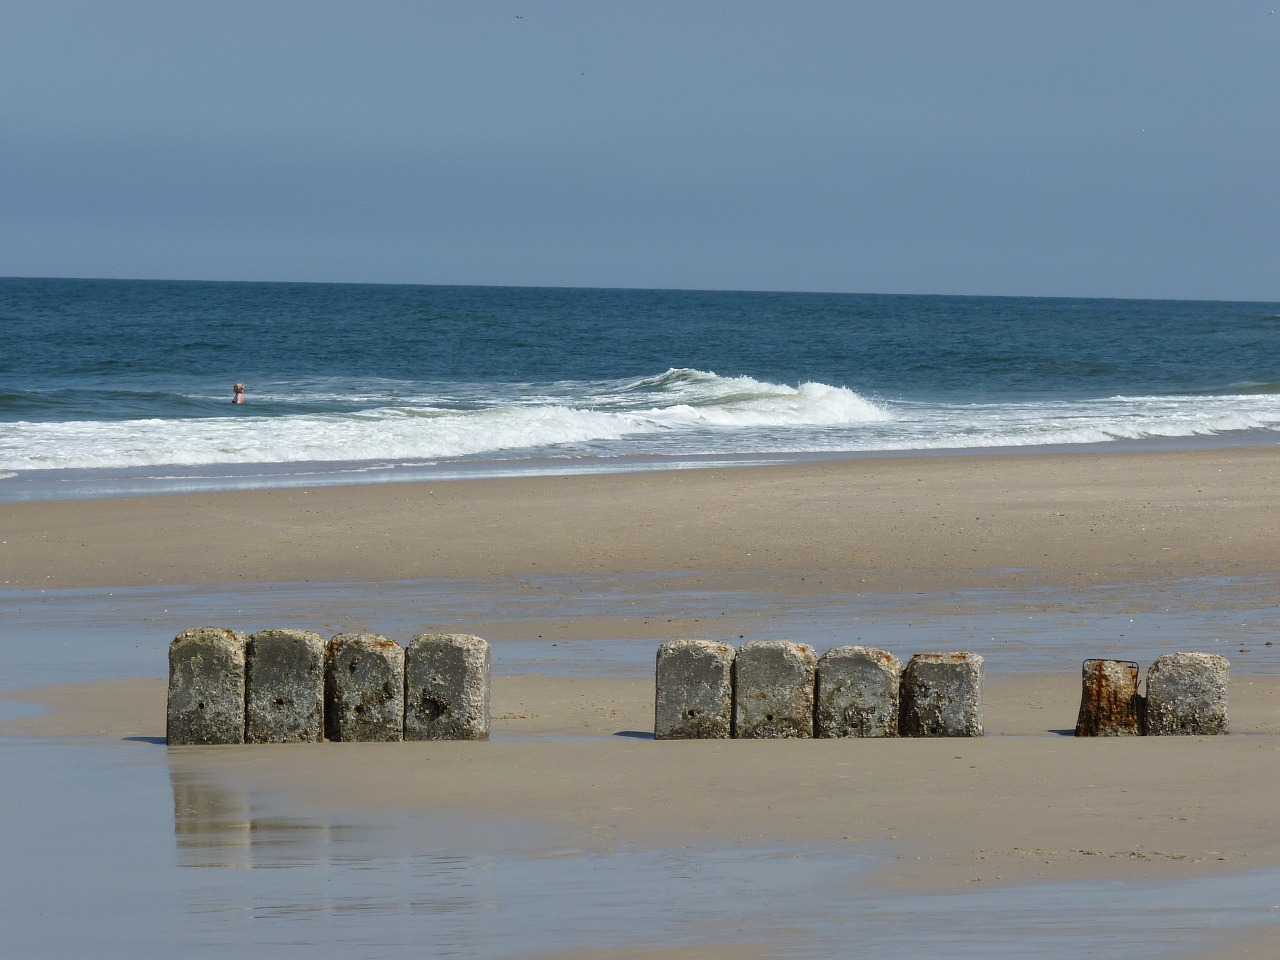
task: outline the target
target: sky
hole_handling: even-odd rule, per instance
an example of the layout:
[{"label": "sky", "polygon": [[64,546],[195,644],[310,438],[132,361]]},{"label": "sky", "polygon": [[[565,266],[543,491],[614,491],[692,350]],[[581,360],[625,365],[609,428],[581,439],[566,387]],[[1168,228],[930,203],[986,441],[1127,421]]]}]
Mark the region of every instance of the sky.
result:
[{"label": "sky", "polygon": [[1280,300],[1280,17],[1278,0],[862,2],[719,0],[377,2],[0,0],[0,275]]}]

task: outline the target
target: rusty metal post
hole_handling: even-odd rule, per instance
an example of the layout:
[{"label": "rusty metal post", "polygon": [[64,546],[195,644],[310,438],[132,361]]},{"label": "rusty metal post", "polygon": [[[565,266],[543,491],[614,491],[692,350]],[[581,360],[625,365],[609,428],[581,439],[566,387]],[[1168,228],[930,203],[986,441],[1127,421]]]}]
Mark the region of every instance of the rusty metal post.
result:
[{"label": "rusty metal post", "polygon": [[1075,733],[1077,737],[1134,736],[1141,734],[1141,704],[1138,692],[1139,665],[1133,661],[1090,659],[1084,661],[1082,667],[1082,696]]}]

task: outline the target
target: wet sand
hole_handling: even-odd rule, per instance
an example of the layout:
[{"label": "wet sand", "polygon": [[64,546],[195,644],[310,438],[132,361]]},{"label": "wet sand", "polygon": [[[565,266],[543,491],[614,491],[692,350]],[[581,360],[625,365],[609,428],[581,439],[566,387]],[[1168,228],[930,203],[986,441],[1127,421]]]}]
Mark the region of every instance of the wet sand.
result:
[{"label": "wet sand", "polygon": [[[913,890],[954,890],[973,883],[1012,883],[1032,880],[1194,878],[1280,865],[1280,836],[1271,827],[1275,784],[1280,781],[1280,684],[1270,677],[1233,681],[1231,735],[1224,737],[1085,739],[1070,737],[1079,701],[1079,680],[1071,677],[1021,676],[988,684],[985,738],[945,740],[653,742],[653,692],[651,680],[524,677],[494,678],[492,741],[486,744],[322,744],[311,747],[171,748],[174,768],[249,792],[286,790],[295,812],[433,810],[444,815],[532,821],[565,844],[610,849],[622,845],[880,845],[887,854],[877,882]],[[15,699],[54,706],[51,713],[10,722],[0,732],[41,736],[163,739],[165,681],[153,679],[63,686],[19,693]]]},{"label": "wet sand", "polygon": [[[1274,492],[1280,447],[1158,453],[893,458],[709,471],[248,492],[120,500],[1,505],[0,582],[48,588],[322,581],[388,582],[419,578],[487,578],[516,595],[527,576],[643,576],[658,590],[664,579],[793,600],[842,592],[899,595],[904,607],[943,590],[980,586],[1010,590],[1111,584],[1139,599],[1148,585],[1183,577],[1252,577],[1272,583],[1280,523]],[[1233,679],[1230,737],[1077,740],[1069,736],[1079,701],[1078,674],[999,676],[988,685],[987,737],[975,740],[654,743],[651,679],[496,677],[493,690],[494,740],[486,744],[317,745],[313,747],[176,748],[167,752],[172,769],[251,792],[283,792],[300,812],[415,810],[537,824],[568,844],[605,850],[626,846],[815,844],[880,851],[875,883],[916,893],[1071,880],[1202,878],[1280,866],[1280,837],[1271,826],[1280,762],[1280,679],[1264,671]],[[0,732],[78,739],[162,738],[164,681],[143,679],[46,688],[16,696],[55,707],[50,713],[9,723]],[[604,614],[573,621],[574,636],[638,635]],[[1269,938],[1248,935],[1212,956],[1257,956]],[[579,958],[665,957],[669,950],[580,950]],[[694,623],[645,624],[655,639],[698,634]],[[742,944],[704,955],[744,956]]]}]

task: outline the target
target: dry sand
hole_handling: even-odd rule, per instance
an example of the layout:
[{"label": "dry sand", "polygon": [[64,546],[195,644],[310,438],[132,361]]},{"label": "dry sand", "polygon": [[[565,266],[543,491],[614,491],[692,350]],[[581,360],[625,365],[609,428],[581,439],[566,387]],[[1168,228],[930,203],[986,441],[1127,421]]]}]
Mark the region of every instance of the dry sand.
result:
[{"label": "dry sand", "polygon": [[[1180,452],[863,459],[760,468],[269,491],[0,506],[0,582],[49,587],[523,576],[531,573],[697,575],[706,585],[788,595],[870,590],[904,594],[952,587],[1117,584],[1140,592],[1146,582],[1186,576],[1273,576],[1280,525],[1275,489],[1280,447]],[[1259,674],[1233,680],[1230,737],[1078,740],[1068,736],[1079,702],[1078,677],[1013,677],[989,684],[986,738],[974,740],[652,742],[651,683],[637,680],[496,678],[493,692],[494,740],[486,744],[319,745],[304,747],[175,748],[170,763],[190,774],[249,789],[278,788],[314,810],[406,808],[535,821],[573,843],[609,847],[621,844],[845,844],[884,851],[880,882],[918,890],[1074,878],[1196,877],[1280,865],[1280,833],[1274,829],[1274,796],[1280,770],[1280,681]],[[138,680],[23,693],[55,711],[8,725],[6,731],[69,737],[162,737],[164,681]],[[1217,956],[1258,956],[1266,937],[1214,951]],[[634,955],[586,951],[582,958]]]}]

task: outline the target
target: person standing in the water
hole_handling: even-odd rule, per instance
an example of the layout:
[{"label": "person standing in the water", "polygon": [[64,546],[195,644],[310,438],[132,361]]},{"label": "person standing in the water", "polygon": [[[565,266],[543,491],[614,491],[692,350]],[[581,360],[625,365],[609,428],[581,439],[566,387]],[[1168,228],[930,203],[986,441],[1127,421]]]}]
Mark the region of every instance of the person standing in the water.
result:
[{"label": "person standing in the water", "polygon": [[243,382],[236,382],[233,387],[233,396],[232,403],[237,404],[244,404],[244,386]]}]

